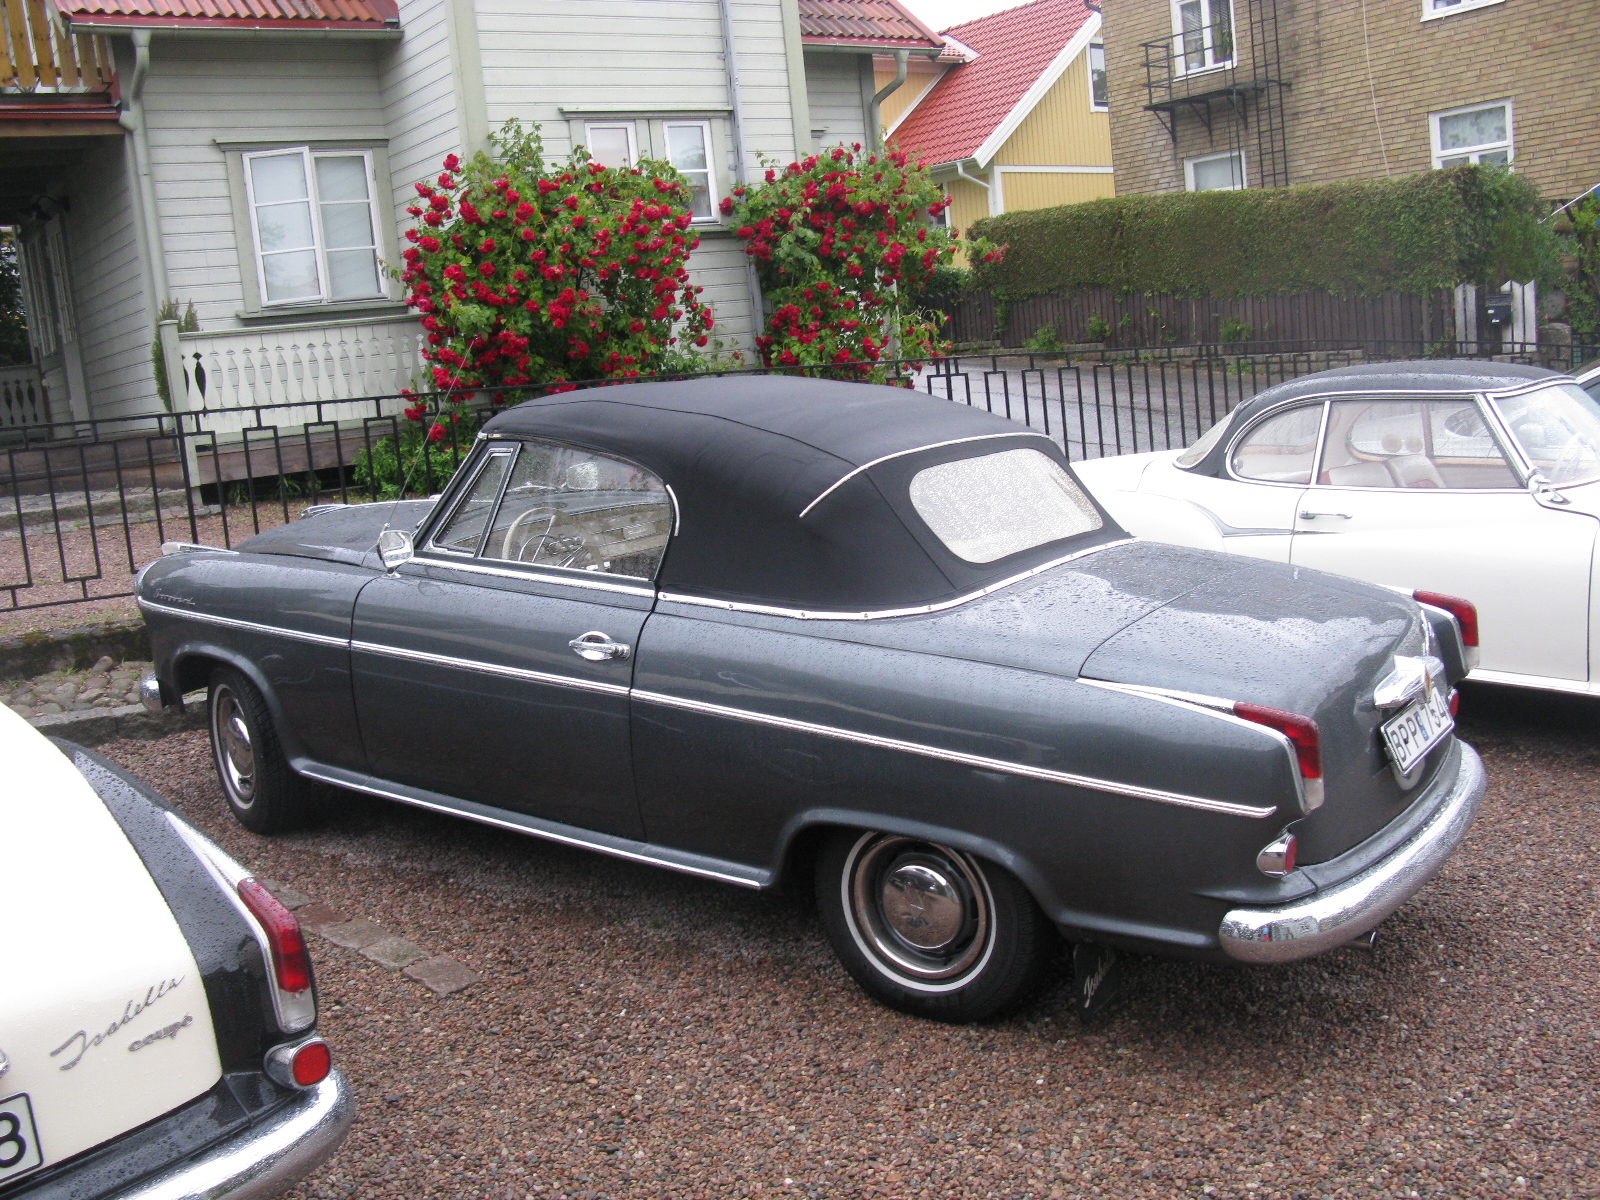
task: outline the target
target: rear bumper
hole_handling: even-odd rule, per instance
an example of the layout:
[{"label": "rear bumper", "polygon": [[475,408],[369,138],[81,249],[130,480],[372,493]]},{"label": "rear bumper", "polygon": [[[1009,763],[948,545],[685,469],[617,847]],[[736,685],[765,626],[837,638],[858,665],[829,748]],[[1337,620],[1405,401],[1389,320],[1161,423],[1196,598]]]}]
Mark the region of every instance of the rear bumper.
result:
[{"label": "rear bumper", "polygon": [[355,1113],[354,1101],[342,1075],[335,1071],[323,1082],[273,1111],[269,1117],[189,1160],[176,1165],[126,1191],[115,1193],[115,1200],[268,1200],[281,1194],[329,1157],[344,1140]]},{"label": "rear bumper", "polygon": [[1404,903],[1433,876],[1462,841],[1479,808],[1487,784],[1480,758],[1470,746],[1457,742],[1455,774],[1444,799],[1408,839],[1382,859],[1351,878],[1303,900],[1272,908],[1238,908],[1226,913],[1219,930],[1220,946],[1233,959],[1256,964],[1286,963],[1310,957],[1347,943],[1376,926]]}]

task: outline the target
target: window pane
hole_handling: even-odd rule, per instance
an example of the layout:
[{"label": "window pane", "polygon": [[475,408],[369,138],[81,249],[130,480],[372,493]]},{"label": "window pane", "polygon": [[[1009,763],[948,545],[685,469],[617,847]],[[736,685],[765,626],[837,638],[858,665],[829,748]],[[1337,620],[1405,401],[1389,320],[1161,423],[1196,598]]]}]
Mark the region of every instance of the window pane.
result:
[{"label": "window pane", "polygon": [[431,540],[432,547],[468,554],[476,553],[487,520],[497,499],[506,468],[512,457],[509,453],[490,456],[489,461],[445,529]]},{"label": "window pane", "polygon": [[908,488],[916,512],[949,550],[967,562],[987,563],[1045,544],[1101,528],[1102,520],[1087,497],[1059,464],[1036,450],[1018,449],[933,466],[915,473]]},{"label": "window pane", "polygon": [[706,218],[713,215],[708,182],[708,172],[682,172],[689,187],[689,207],[693,218]]},{"label": "window pane", "polygon": [[1518,480],[1473,400],[1461,399],[1440,401],[1340,401],[1331,406],[1321,484],[1349,488],[1466,489],[1519,487]]},{"label": "window pane", "polygon": [[1242,478],[1276,482],[1304,484],[1311,482],[1323,405],[1317,404],[1291,410],[1268,419],[1253,429],[1234,449],[1231,461],[1233,472]]},{"label": "window pane", "polygon": [[673,509],[661,480],[636,467],[592,452],[545,443],[525,443],[484,549],[484,557],[558,568],[573,569],[652,579],[663,556],[671,529]]},{"label": "window pane", "polygon": [[268,302],[278,302],[295,299],[318,298],[320,294],[315,253],[311,250],[299,250],[283,253],[262,255],[262,265]]},{"label": "window pane", "polygon": [[591,126],[586,129],[587,149],[592,160],[609,168],[620,168],[632,166],[629,131],[624,127],[610,126]]},{"label": "window pane", "polygon": [[1509,161],[1509,151],[1500,150],[1482,153],[1476,156],[1479,163],[1484,164],[1506,165]]},{"label": "window pane", "polygon": [[257,223],[262,253],[268,253],[281,250],[312,248],[315,244],[309,202],[262,206],[257,208]]},{"label": "window pane", "polygon": [[1236,190],[1243,186],[1241,163],[1237,154],[1193,162],[1192,168],[1195,191],[1218,190]]},{"label": "window pane", "polygon": [[1532,465],[1554,484],[1573,483],[1600,475],[1600,404],[1583,389],[1572,384],[1542,389],[1519,397],[1494,401],[1506,423]]},{"label": "window pane", "polygon": [[1440,159],[1440,168],[1445,168],[1468,165],[1471,163],[1471,156],[1458,156]]},{"label": "window pane", "polygon": [[1104,107],[1108,105],[1108,95],[1104,46],[1097,43],[1090,45],[1088,65],[1090,77],[1091,104]]},{"label": "window pane", "polygon": [[369,297],[380,294],[375,253],[370,249],[329,251],[326,255],[329,277],[330,299],[344,299]]},{"label": "window pane", "polygon": [[303,156],[298,152],[290,154],[253,158],[249,159],[254,200],[258,205],[288,200],[307,199],[308,195]]},{"label": "window pane", "polygon": [[1507,137],[1506,108],[1499,105],[1438,118],[1440,151],[1506,141]]},{"label": "window pane", "polygon": [[704,126],[699,125],[669,125],[666,129],[668,143],[669,161],[682,172],[704,170],[708,168]]},{"label": "window pane", "polygon": [[374,245],[370,203],[363,201],[359,203],[322,204],[321,209],[324,235],[329,248],[370,247]]},{"label": "window pane", "polygon": [[1175,465],[1187,468],[1196,465],[1209,454],[1227,431],[1231,421],[1231,416],[1227,416],[1218,421],[1202,436],[1175,460]]},{"label": "window pane", "polygon": [[364,155],[346,156],[319,156],[315,158],[319,198],[322,202],[341,201],[369,200],[366,164]]}]

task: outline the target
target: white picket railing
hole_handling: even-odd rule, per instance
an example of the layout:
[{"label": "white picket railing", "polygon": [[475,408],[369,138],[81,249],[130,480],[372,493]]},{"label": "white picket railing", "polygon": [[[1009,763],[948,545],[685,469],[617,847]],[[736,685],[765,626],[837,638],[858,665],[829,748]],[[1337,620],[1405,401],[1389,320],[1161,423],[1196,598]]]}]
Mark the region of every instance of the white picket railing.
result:
[{"label": "white picket railing", "polygon": [[[358,398],[392,395],[414,384],[423,365],[419,355],[423,333],[414,317],[374,318],[317,325],[284,325],[232,331],[181,333],[179,340],[186,408],[216,410],[350,400]],[[372,413],[355,405],[347,414],[336,404],[321,413],[322,420],[342,420]]]},{"label": "white picket railing", "polygon": [[48,395],[37,367],[30,365],[16,366],[0,366],[0,429],[49,424],[50,410]]}]

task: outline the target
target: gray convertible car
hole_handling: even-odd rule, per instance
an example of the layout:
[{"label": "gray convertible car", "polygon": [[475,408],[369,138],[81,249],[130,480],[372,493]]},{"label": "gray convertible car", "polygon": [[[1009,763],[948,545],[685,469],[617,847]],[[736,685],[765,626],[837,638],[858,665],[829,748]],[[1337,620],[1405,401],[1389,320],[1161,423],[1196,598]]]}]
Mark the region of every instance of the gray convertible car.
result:
[{"label": "gray convertible car", "polygon": [[1361,939],[1427,881],[1465,835],[1485,787],[1478,756],[1453,736],[1454,689],[1467,656],[1451,613],[1384,588],[1282,564],[1131,540],[1081,487],[1053,441],[999,417],[897,389],[776,377],[614,386],[530,400],[492,419],[442,498],[324,509],[226,550],[175,544],[138,581],[157,663],[146,703],[176,706],[187,691],[208,686],[215,761],[233,814],[258,832],[286,829],[338,798],[320,782],[754,889],[812,873],[825,926],[845,966],[868,992],[892,1006],[946,1020],[984,1019],[1017,1004],[1040,979],[1059,940],[1219,961],[1288,963]]}]

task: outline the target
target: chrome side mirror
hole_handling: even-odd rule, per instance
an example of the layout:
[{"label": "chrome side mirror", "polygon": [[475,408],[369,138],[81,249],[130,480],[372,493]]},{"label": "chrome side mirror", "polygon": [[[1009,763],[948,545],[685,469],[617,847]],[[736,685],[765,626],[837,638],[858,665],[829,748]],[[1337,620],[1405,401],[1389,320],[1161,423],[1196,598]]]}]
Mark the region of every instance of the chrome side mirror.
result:
[{"label": "chrome side mirror", "polygon": [[393,575],[399,567],[414,558],[414,546],[411,532],[397,529],[386,529],[380,533],[377,547],[384,569],[388,574]]}]

